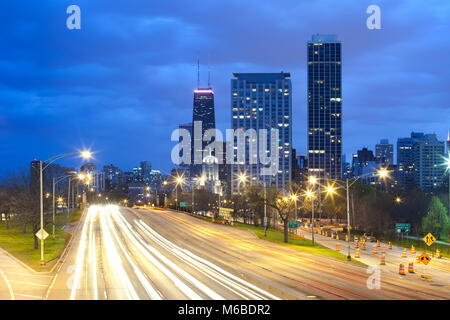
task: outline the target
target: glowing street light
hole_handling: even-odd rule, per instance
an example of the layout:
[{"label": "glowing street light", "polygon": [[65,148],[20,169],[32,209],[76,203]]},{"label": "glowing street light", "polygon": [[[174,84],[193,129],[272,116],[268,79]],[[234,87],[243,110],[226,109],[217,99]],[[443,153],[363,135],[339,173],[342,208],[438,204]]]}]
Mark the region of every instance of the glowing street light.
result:
[{"label": "glowing street light", "polygon": [[315,176],[310,176],[308,180],[309,183],[314,185],[315,184],[319,181],[318,180]]},{"label": "glowing street light", "polygon": [[[84,159],[88,159],[92,157],[92,153],[88,150],[80,151],[62,154],[57,155],[50,158],[45,161],[39,161],[40,183],[40,235],[44,230],[44,219],[43,196],[44,198],[43,191],[43,171],[51,164],[57,160],[66,157],[70,156],[79,155]],[[40,237],[41,243],[41,262],[40,260],[41,265],[45,265],[44,254],[44,240],[45,240],[43,236]],[[42,164],[45,163],[45,166]],[[70,187],[70,182],[69,185]]]},{"label": "glowing street light", "polygon": [[396,197],[395,201],[399,204],[400,202],[401,204],[402,200],[400,197]]}]

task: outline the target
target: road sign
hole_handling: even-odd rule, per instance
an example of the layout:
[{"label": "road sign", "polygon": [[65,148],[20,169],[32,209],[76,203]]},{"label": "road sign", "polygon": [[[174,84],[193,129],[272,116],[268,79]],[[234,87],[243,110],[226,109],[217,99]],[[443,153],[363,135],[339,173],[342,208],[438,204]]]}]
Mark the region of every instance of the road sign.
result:
[{"label": "road sign", "polygon": [[423,239],[424,242],[429,246],[431,246],[436,240],[436,238],[430,233],[428,233]]},{"label": "road sign", "polygon": [[431,259],[428,254],[424,253],[422,253],[422,254],[419,258],[420,262],[426,265],[431,261]]},{"label": "road sign", "polygon": [[180,202],[179,205],[181,207],[188,207],[188,203],[186,202]]},{"label": "road sign", "polygon": [[43,229],[41,229],[35,234],[38,239],[43,240],[41,239],[45,240],[48,236],[49,234]]},{"label": "road sign", "polygon": [[234,211],[235,210],[231,208],[219,207],[219,216],[223,217],[225,219],[231,219],[231,215]]},{"label": "road sign", "polygon": [[410,233],[410,224],[406,224],[406,223],[404,224],[396,224],[395,227],[397,233]]},{"label": "road sign", "polygon": [[288,228],[298,228],[299,224],[298,226],[298,221],[288,221]]}]

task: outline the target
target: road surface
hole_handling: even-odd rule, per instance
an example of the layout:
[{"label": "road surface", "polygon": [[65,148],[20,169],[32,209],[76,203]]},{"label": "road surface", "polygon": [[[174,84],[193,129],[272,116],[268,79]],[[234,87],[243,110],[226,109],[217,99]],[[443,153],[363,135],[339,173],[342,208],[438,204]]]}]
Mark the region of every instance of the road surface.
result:
[{"label": "road surface", "polygon": [[228,226],[212,223],[177,212],[157,209],[146,209],[136,210],[110,205],[106,206],[91,206],[81,219],[79,229],[50,286],[46,298],[51,299],[262,299],[443,299],[450,299],[450,294],[447,286],[432,286],[426,281],[416,282],[412,287],[407,278],[394,274],[380,274],[381,288],[370,289],[367,284],[368,277],[367,268],[321,255],[307,253],[298,249],[258,239],[253,233]]}]

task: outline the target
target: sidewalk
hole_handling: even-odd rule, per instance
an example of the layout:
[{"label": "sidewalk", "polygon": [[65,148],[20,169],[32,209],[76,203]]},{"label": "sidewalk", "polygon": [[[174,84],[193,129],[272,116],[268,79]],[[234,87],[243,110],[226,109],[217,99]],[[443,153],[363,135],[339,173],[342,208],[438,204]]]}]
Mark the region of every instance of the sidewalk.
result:
[{"label": "sidewalk", "polygon": [[52,277],[49,273],[40,272],[36,272],[22,263],[2,249],[0,249],[0,300],[39,300],[43,299]]}]

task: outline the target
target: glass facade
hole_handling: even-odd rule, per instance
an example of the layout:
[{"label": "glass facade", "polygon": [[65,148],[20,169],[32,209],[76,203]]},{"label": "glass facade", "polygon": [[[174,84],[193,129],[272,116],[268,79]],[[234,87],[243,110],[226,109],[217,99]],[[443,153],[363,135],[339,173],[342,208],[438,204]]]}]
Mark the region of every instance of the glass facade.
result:
[{"label": "glass facade", "polygon": [[197,142],[200,147],[201,145],[201,150],[195,150],[194,134],[192,134],[192,143],[191,147],[192,149],[191,156],[192,160],[191,162],[192,166],[191,173],[193,175],[197,175],[201,174],[202,164],[194,164],[194,157],[195,151],[202,152],[209,143],[208,142],[204,142],[202,138],[208,129],[215,129],[215,118],[214,95],[214,91],[210,88],[205,89],[198,89],[194,90],[193,115],[193,126],[196,121],[202,121],[202,133],[201,137],[196,137],[199,141]]},{"label": "glass facade", "polygon": [[307,86],[308,100],[308,140],[309,174],[316,176],[321,180],[342,178],[342,104],[341,61],[341,44],[334,35],[313,35],[312,40],[307,43],[307,62],[308,82]]},{"label": "glass facade", "polygon": [[[232,177],[232,192],[236,193],[239,189],[236,177],[241,173],[246,173],[248,183],[265,182],[267,186],[274,185],[285,190],[290,189],[292,164],[291,158],[292,148],[292,87],[289,73],[234,73],[235,79],[231,79],[231,117],[232,129],[255,129],[258,137],[260,129],[267,129],[267,149],[271,148],[271,129],[279,129],[279,161],[278,172],[273,176],[260,175],[261,166],[259,156],[259,141],[258,143],[256,164],[250,164],[248,143],[245,147],[245,162],[233,165],[231,169]],[[236,148],[234,158],[237,162]]]}]

